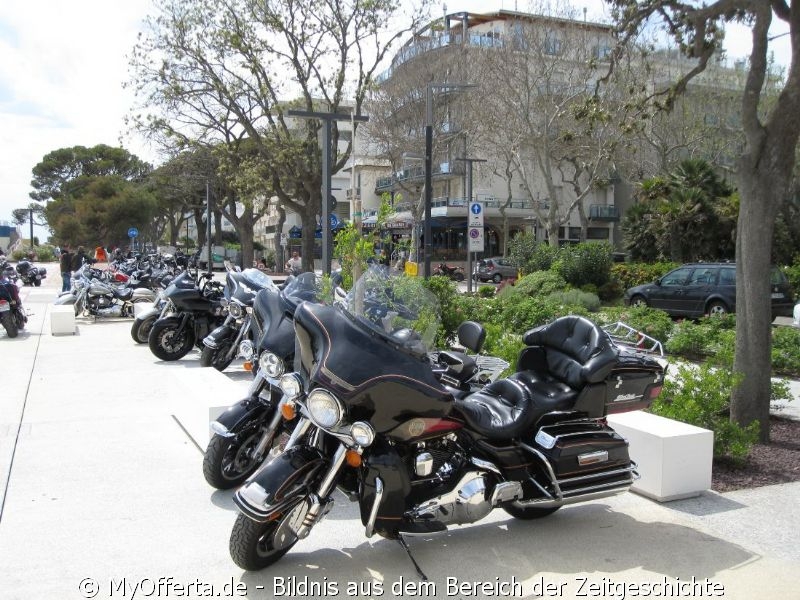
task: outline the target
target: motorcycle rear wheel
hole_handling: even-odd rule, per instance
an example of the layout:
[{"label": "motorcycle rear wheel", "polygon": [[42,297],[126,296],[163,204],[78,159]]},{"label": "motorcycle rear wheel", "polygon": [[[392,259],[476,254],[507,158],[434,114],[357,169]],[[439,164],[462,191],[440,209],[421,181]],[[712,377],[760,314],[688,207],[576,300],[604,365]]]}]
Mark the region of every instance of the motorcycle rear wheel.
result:
[{"label": "motorcycle rear wheel", "polygon": [[505,511],[512,516],[518,519],[525,520],[530,520],[543,518],[559,510],[560,506],[556,507],[537,507],[533,506],[527,507],[521,507],[510,503],[502,506]]},{"label": "motorcycle rear wheel", "polygon": [[193,327],[188,323],[181,333],[178,332],[180,324],[178,321],[169,321],[165,323],[161,323],[155,322],[148,337],[148,344],[153,354],[158,358],[164,361],[174,361],[182,358],[191,351],[195,343]]},{"label": "motorcycle rear wheel", "polygon": [[14,338],[18,336],[19,329],[16,322],[14,317],[10,311],[3,314],[1,319],[3,327],[4,327],[9,338]]},{"label": "motorcycle rear wheel", "polygon": [[203,348],[201,356],[201,367],[209,367],[213,366],[217,370],[221,372],[230,365],[233,360],[233,356],[228,356],[231,349],[230,343],[223,343],[220,348],[213,348],[206,346]]},{"label": "motorcycle rear wheel", "polygon": [[278,519],[264,523],[255,522],[242,514],[238,514],[232,530],[229,545],[230,554],[235,564],[241,568],[250,571],[260,570],[275,563],[287,553],[298,541],[288,524],[293,520],[305,515],[305,502],[300,502],[294,508],[289,510]]}]

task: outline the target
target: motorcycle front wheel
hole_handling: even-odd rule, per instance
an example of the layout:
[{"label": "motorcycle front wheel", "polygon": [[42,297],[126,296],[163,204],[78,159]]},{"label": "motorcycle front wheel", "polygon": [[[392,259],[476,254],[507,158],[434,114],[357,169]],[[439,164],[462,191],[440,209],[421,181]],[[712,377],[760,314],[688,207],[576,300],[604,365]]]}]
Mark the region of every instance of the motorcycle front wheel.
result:
[{"label": "motorcycle front wheel", "polygon": [[18,336],[18,327],[14,317],[10,311],[3,314],[3,315],[0,319],[5,330],[9,338],[14,338]]},{"label": "motorcycle front wheel", "polygon": [[215,349],[204,345],[201,356],[201,367],[208,367],[212,366],[217,370],[221,372],[231,364],[234,355],[228,356],[231,349],[231,342],[225,342]]},{"label": "motorcycle front wheel", "polygon": [[195,342],[193,328],[189,322],[180,332],[180,320],[170,320],[165,322],[155,322],[151,330],[148,339],[148,344],[153,354],[158,358],[164,361],[174,361],[184,357],[193,347]]},{"label": "motorcycle front wheel", "polygon": [[281,518],[263,523],[256,522],[239,513],[232,529],[229,545],[229,550],[234,563],[241,568],[250,571],[260,570],[276,562],[288,552],[298,540],[294,532],[301,524],[306,512],[306,501],[301,501],[294,508],[283,514]]},{"label": "motorcycle front wheel", "polygon": [[260,460],[255,460],[253,454],[263,433],[260,427],[254,430],[245,431],[233,437],[226,438],[216,434],[210,440],[204,455],[203,464],[203,474],[206,481],[213,487],[217,489],[230,489],[238,486],[246,480],[262,463],[271,453],[276,443],[280,443],[281,429],[276,432],[275,437],[270,443],[267,450]]},{"label": "motorcycle front wheel", "polygon": [[34,279],[33,282],[33,286],[38,287],[42,286],[41,285],[41,280],[39,279]]}]

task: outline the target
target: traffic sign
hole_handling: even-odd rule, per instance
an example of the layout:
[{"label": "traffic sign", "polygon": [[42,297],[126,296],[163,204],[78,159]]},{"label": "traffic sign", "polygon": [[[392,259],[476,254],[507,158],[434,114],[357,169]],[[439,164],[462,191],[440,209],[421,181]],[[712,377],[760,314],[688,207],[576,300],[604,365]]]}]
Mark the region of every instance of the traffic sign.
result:
[{"label": "traffic sign", "polygon": [[482,228],[484,224],[484,212],[482,204],[477,202],[475,202],[470,204],[470,207],[468,223],[468,227],[478,227]]},{"label": "traffic sign", "polygon": [[483,252],[485,248],[484,247],[483,227],[478,228],[469,228],[468,233],[469,242],[468,247],[468,252]]},{"label": "traffic sign", "polygon": [[333,230],[334,229],[338,226],[339,222],[338,218],[335,214],[331,214],[329,217],[330,221],[330,226]]},{"label": "traffic sign", "polygon": [[133,238],[138,237],[139,232],[137,228],[133,227],[130,227],[128,231],[128,237]]}]

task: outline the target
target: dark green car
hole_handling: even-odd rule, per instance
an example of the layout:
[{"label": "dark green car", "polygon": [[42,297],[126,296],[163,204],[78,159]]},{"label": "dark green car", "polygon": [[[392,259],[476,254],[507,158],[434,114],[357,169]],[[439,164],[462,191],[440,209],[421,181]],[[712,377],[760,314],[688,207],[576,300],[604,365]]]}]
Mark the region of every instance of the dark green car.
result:
[{"label": "dark green car", "polygon": [[[723,314],[735,312],[736,291],[736,266],[732,263],[690,263],[677,268],[651,283],[632,287],[625,292],[624,299],[626,305],[638,305],[642,304],[663,310],[673,316],[694,317],[715,314]],[[784,275],[779,269],[773,267],[771,273],[772,316],[791,316],[794,304],[794,293]]]}]

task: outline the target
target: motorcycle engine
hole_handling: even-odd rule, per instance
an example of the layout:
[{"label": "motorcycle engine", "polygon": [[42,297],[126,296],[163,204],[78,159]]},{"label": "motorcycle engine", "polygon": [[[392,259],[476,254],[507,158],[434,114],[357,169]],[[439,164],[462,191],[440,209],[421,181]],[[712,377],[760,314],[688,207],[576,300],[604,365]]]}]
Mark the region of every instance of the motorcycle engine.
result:
[{"label": "motorcycle engine", "polygon": [[98,308],[106,308],[112,304],[113,300],[110,296],[98,296],[95,300]]},{"label": "motorcycle engine", "polygon": [[113,305],[108,307],[98,307],[97,312],[99,316],[112,317],[118,317],[122,316],[122,305]]}]

